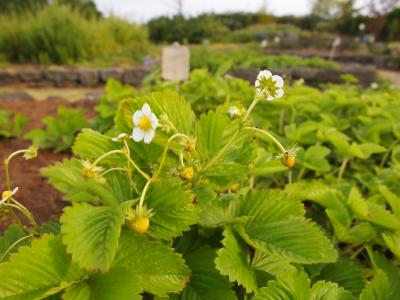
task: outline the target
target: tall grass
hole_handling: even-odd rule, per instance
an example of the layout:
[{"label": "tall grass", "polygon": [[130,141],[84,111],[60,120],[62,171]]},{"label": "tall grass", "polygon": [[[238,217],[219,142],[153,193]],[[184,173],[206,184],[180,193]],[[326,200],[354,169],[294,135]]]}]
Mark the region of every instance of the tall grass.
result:
[{"label": "tall grass", "polygon": [[122,55],[135,61],[141,58],[148,48],[147,32],[144,28],[131,24],[127,21],[115,18],[103,19],[86,19],[66,6],[51,5],[35,13],[26,13],[22,15],[0,15],[0,55],[10,62],[15,63],[54,64],[71,64],[109,58]]}]

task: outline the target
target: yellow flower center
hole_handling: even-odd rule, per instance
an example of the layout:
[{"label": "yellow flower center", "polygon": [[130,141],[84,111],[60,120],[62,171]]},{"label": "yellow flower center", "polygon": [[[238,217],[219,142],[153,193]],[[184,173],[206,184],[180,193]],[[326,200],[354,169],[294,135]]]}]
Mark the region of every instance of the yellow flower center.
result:
[{"label": "yellow flower center", "polygon": [[138,127],[139,126],[142,130],[146,131],[150,129],[151,128],[151,124],[150,120],[147,116],[143,116],[139,121]]},{"label": "yellow flower center", "polygon": [[2,197],[3,199],[10,196],[12,193],[11,191],[5,191],[2,193]]}]

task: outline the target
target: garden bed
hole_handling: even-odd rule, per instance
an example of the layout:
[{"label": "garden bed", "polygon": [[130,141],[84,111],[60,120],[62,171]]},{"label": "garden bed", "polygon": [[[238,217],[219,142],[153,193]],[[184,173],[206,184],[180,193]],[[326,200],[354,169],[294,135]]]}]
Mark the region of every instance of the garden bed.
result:
[{"label": "garden bed", "polygon": [[[19,186],[18,198],[34,215],[39,223],[44,223],[54,219],[60,215],[65,204],[62,200],[62,195],[51,186],[47,182],[40,174],[40,169],[55,162],[71,156],[71,152],[55,153],[51,150],[41,149],[37,158],[32,160],[26,161],[21,157],[15,157],[10,165],[10,169],[13,186]],[[63,105],[69,107],[84,107],[86,117],[91,118],[94,114],[93,107],[95,101],[83,100],[73,103],[60,99],[54,99],[50,101],[36,101],[20,100],[0,102],[0,109],[6,109],[21,113],[29,118],[29,122],[25,129],[27,131],[36,128],[42,127],[42,118],[49,115],[55,115],[57,111],[58,106]],[[28,147],[31,142],[18,138],[0,140],[0,160],[2,161],[9,155],[15,151]],[[6,227],[11,223],[11,219],[5,217],[0,219],[0,232],[3,232]],[[0,165],[0,189],[4,191],[4,164]]]}]

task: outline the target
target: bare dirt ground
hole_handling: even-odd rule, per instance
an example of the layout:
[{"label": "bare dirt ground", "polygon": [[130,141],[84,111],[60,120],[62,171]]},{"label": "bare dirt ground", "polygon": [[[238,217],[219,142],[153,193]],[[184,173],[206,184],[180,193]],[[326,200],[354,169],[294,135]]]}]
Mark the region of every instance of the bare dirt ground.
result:
[{"label": "bare dirt ground", "polygon": [[[62,199],[62,195],[46,182],[48,181],[40,175],[40,169],[62,159],[70,157],[71,153],[67,152],[59,153],[54,153],[50,150],[40,150],[37,158],[27,161],[20,157],[13,158],[10,165],[10,173],[13,188],[19,186],[19,190],[15,198],[22,203],[32,212],[38,223],[44,223],[57,218],[60,214],[63,208],[66,204]],[[49,115],[55,115],[59,105],[71,107],[83,107],[85,111],[85,115],[89,119],[94,116],[94,109],[95,101],[87,100],[82,100],[71,103],[70,101],[59,99],[54,99],[43,101],[24,100],[0,101],[0,109],[6,109],[21,113],[29,118],[29,122],[24,131],[26,131],[43,126],[41,122],[42,118]],[[6,157],[15,151],[26,148],[30,145],[30,142],[18,137],[13,139],[0,139],[0,191],[5,191],[5,174],[3,162]],[[5,215],[0,220],[0,233],[12,222],[9,216]],[[21,218],[27,225],[27,220]]]}]

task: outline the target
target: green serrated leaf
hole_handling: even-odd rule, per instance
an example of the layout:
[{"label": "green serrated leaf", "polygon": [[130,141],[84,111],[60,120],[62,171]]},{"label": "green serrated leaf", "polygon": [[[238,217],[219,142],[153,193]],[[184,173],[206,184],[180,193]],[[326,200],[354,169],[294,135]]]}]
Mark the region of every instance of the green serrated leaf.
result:
[{"label": "green serrated leaf", "polygon": [[370,281],[362,292],[359,299],[362,300],[387,300],[389,296],[389,288],[388,279],[386,275],[383,271],[379,269],[375,271],[374,278]]},{"label": "green serrated leaf", "polygon": [[178,179],[164,177],[160,179],[151,186],[146,196],[145,201],[146,207],[153,209],[155,214],[150,220],[150,227],[148,233],[148,235],[156,239],[163,239],[168,240],[181,235],[183,231],[189,230],[190,226],[197,221],[197,208],[192,204],[193,197],[189,192],[185,191],[182,187],[181,181]]},{"label": "green serrated leaf", "polygon": [[224,229],[222,244],[225,246],[217,251],[217,257],[215,260],[216,267],[222,275],[227,275],[232,283],[236,281],[245,288],[248,293],[252,292],[258,289],[256,274],[250,263],[250,252],[245,242],[230,228],[228,227]]},{"label": "green serrated leaf", "polygon": [[67,207],[64,211],[61,221],[62,225],[61,230],[64,244],[67,246],[67,252],[71,254],[73,259],[83,268],[90,270],[99,270],[104,271],[108,270],[112,263],[117,250],[121,227],[124,221],[124,210],[119,207],[105,207],[107,206],[96,207],[86,203],[75,204],[71,207]]},{"label": "green serrated leaf", "polygon": [[260,250],[277,254],[293,262],[305,264],[328,262],[336,262],[338,256],[337,252],[333,247],[327,238],[315,224],[303,218],[290,216],[284,220],[271,222],[262,224],[262,223],[245,224],[244,229],[254,247]]},{"label": "green serrated leaf", "polygon": [[125,268],[121,267],[115,267],[110,269],[107,273],[95,273],[91,275],[86,279],[75,284],[67,288],[63,296],[63,300],[129,300],[142,299],[139,295],[141,290],[138,284],[137,277],[132,272]]},{"label": "green serrated leaf", "polygon": [[352,300],[354,299],[350,293],[341,288],[335,283],[320,281],[317,282],[310,288],[310,280],[305,272],[292,271],[278,276],[277,280],[271,281],[269,282],[267,287],[261,288],[255,295],[253,299],[256,300],[274,300],[278,299],[285,300],[290,300],[294,299],[299,300],[323,300],[327,299],[332,300]]},{"label": "green serrated leaf", "polygon": [[224,277],[215,269],[214,262],[216,255],[215,251],[206,246],[203,247],[191,253],[186,257],[186,261],[192,272],[192,275],[189,284],[182,292],[179,296],[173,296],[172,299],[181,300],[190,300],[195,299],[200,300],[217,299],[236,300],[235,292],[231,289],[231,285],[228,280]]},{"label": "green serrated leaf", "polygon": [[169,293],[176,293],[181,291],[184,287],[189,278],[190,272],[180,254],[174,253],[173,249],[167,246],[154,241],[150,241],[145,238],[130,231],[124,231],[121,235],[118,251],[114,262],[114,266],[122,266],[129,269],[137,278],[141,289],[145,291],[149,292],[158,296],[165,296]]},{"label": "green serrated leaf", "polygon": [[85,272],[78,268],[78,266],[72,262],[70,257],[66,252],[65,246],[61,243],[61,237],[52,235],[45,235],[41,238],[32,242],[31,247],[21,247],[17,253],[12,255],[9,261],[0,265],[0,298],[11,300],[42,299],[59,292],[84,276]]}]

